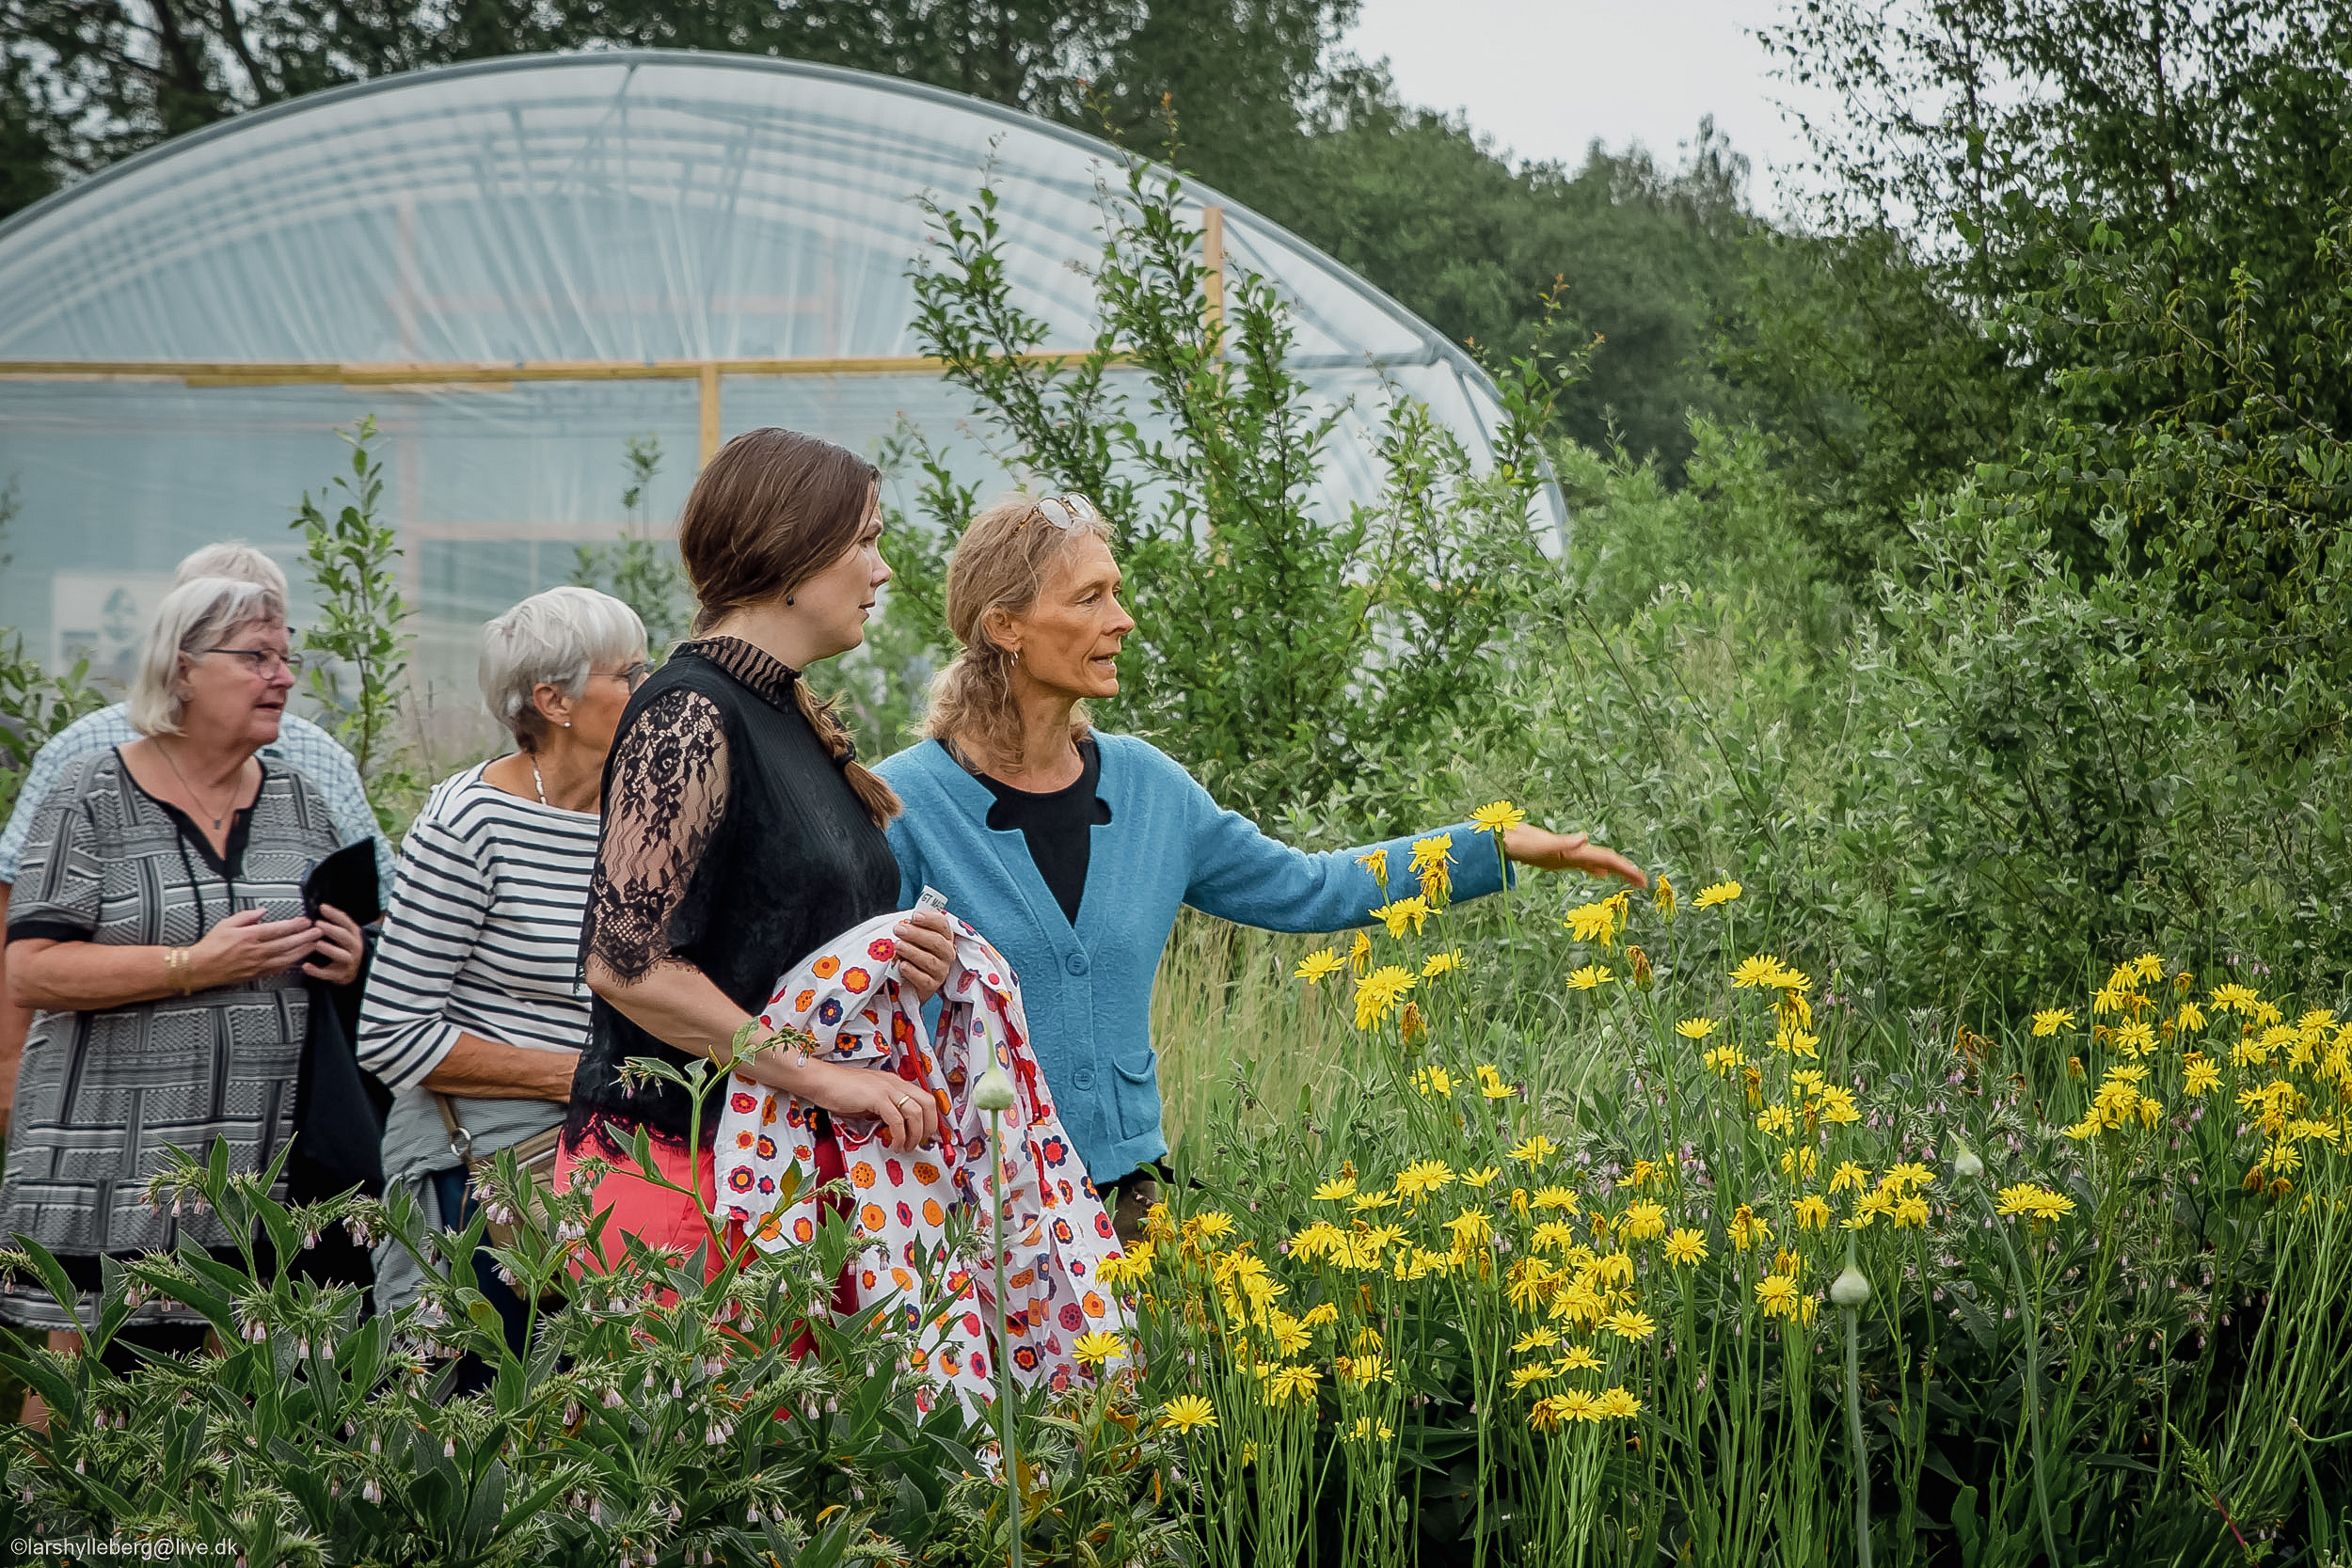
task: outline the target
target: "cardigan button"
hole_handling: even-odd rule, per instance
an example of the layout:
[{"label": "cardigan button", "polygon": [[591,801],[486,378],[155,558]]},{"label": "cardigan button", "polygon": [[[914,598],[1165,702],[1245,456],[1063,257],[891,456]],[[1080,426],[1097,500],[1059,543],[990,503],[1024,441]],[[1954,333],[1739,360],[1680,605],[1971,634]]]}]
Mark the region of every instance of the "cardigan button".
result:
[{"label": "cardigan button", "polygon": [[1091,1089],[1095,1080],[1094,1070],[1089,1067],[1082,1067],[1073,1073],[1072,1080],[1073,1086],[1082,1091]]},{"label": "cardigan button", "polygon": [[1073,952],[1066,960],[1066,967],[1072,975],[1085,975],[1089,969],[1089,961],[1084,952]]}]

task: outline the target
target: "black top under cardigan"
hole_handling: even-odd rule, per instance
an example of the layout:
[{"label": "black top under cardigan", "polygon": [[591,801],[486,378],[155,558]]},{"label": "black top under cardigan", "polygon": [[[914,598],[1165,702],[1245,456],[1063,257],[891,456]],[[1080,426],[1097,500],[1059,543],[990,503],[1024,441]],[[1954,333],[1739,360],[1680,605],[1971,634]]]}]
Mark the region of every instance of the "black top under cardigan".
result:
[{"label": "black top under cardigan", "polygon": [[[718,639],[686,643],[631,697],[603,773],[604,821],[581,946],[625,981],[680,959],[699,969],[734,1003],[755,1015],[765,1007],[777,980],[799,960],[839,933],[895,908],[900,874],[884,834],[867,816],[842,773],[848,756],[834,756],[797,706],[794,671],[747,642]],[[590,1037],[576,1069],[564,1140],[572,1148],[599,1118],[682,1142],[689,1132],[689,1106],[682,1091],[660,1081],[623,1090],[617,1075],[629,1057],[652,1057],[682,1068],[695,1058],[652,1037],[598,996],[593,1003]],[[714,1093],[705,1099],[700,1140],[708,1145],[723,1107]]]}]

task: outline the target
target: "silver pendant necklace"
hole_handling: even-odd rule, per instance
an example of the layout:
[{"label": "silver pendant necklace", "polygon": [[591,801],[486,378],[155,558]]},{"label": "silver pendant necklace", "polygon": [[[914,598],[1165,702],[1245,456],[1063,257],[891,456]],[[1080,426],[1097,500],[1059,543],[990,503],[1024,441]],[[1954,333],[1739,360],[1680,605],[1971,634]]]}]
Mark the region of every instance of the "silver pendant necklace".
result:
[{"label": "silver pendant necklace", "polygon": [[[201,812],[211,812],[185,775],[179,768],[170,752],[158,741],[157,748],[165,756],[168,766]],[[223,829],[226,812],[225,807],[223,813],[211,816],[211,826],[217,832]],[[236,787],[232,781],[230,799],[232,805]]]}]

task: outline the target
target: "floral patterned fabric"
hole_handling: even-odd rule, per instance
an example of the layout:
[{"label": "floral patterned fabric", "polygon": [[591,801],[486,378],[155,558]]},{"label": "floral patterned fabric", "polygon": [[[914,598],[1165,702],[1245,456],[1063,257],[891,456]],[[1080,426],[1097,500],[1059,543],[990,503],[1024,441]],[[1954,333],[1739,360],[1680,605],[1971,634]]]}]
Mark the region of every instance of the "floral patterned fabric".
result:
[{"label": "floral patterned fabric", "polygon": [[[984,1262],[990,1237],[989,1117],[971,1103],[992,1052],[1015,1084],[1015,1108],[1004,1115],[1005,1270],[1009,1350],[1019,1385],[1062,1386],[1077,1372],[1073,1343],[1080,1334],[1127,1328],[1116,1293],[1099,1283],[1101,1264],[1120,1255],[1112,1224],[1059,1121],[1030,1047],[1018,985],[1001,956],[969,926],[956,921],[956,959],[944,988],[936,1048],[918,1008],[901,1004],[892,913],[859,926],[784,976],[761,1020],[770,1027],[807,1030],[823,1049],[818,1058],[892,1072],[934,1100],[942,1115],[942,1144],[909,1152],[884,1145],[873,1117],[830,1118],[853,1196],[851,1221],[869,1247],[852,1255],[848,1282],[859,1311],[901,1296],[910,1327],[919,1324],[925,1271],[939,1284],[917,1368],[940,1378],[970,1407],[992,1397],[994,1272]],[[816,1123],[812,1108],[739,1074],[732,1078],[716,1139],[717,1217],[735,1221],[765,1251],[812,1238],[821,1216],[816,1193]],[[946,1237],[949,1216],[962,1210],[977,1223],[977,1253],[951,1259]],[[777,1207],[780,1177],[797,1166],[800,1183],[794,1202]]]}]

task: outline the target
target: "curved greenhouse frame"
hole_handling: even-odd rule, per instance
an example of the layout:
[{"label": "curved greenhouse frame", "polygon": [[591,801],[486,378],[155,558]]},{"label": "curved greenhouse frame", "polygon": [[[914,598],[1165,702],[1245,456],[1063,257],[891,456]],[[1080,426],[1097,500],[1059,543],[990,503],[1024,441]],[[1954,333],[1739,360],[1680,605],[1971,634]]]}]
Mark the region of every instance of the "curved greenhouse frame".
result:
[{"label": "curved greenhouse frame", "polygon": [[[386,515],[399,530],[420,626],[420,677],[467,693],[478,622],[572,572],[575,547],[624,529],[625,442],[657,436],[666,461],[636,509],[635,527],[662,533],[703,457],[728,433],[771,423],[808,430],[866,450],[912,426],[970,481],[1003,482],[961,393],[918,353],[911,270],[928,244],[921,195],[961,206],[991,168],[1020,303],[1050,325],[1046,350],[1079,353],[1094,340],[1094,299],[1080,267],[1100,252],[1098,182],[1120,183],[1117,150],[1062,127],[941,90],[837,69],[754,57],[644,51],[513,58],[386,78],[259,111],[151,150],[0,225],[0,482],[17,499],[0,614],[42,657],[118,667],[177,557],[207,540],[244,536],[292,561],[291,506],[347,466],[330,432],[373,413],[386,437]],[[1234,265],[1265,277],[1295,308],[1297,368],[1321,398],[1346,404],[1319,500],[1338,516],[1379,483],[1372,442],[1393,391],[1421,400],[1479,453],[1500,413],[1493,388],[1459,348],[1344,268],[1274,225],[1194,188],[1216,267]]]}]

